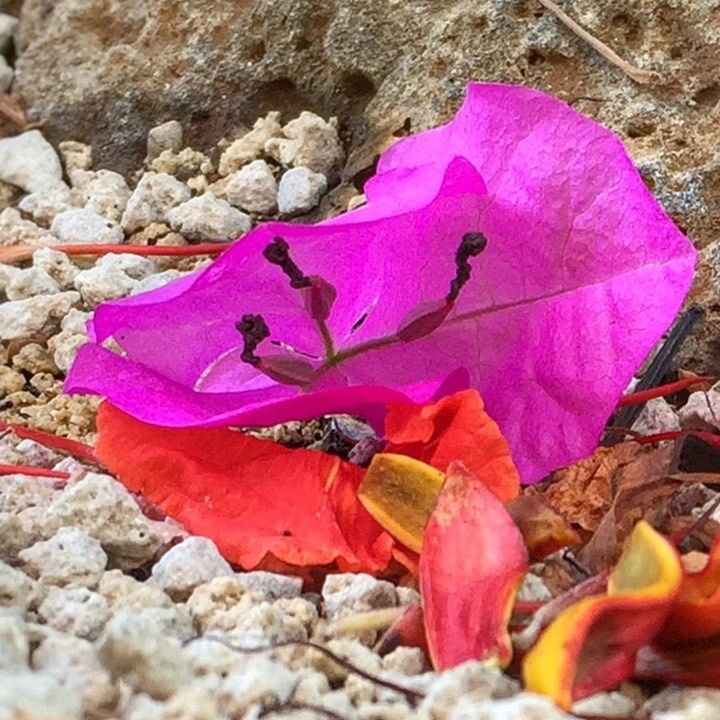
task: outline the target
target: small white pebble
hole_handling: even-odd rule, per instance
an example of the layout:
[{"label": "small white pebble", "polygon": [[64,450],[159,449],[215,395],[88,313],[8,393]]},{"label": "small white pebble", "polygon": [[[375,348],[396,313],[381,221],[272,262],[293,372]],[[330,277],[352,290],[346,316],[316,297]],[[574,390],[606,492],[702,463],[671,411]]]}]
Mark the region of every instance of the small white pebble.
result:
[{"label": "small white pebble", "polygon": [[322,195],[327,190],[327,180],[325,176],[314,172],[304,167],[298,167],[285,172],[281,178],[278,189],[278,207],[281,214],[291,216],[309,211],[318,204]]},{"label": "small white pebble", "polygon": [[19,553],[19,557],[31,572],[39,577],[40,582],[47,585],[95,587],[100,579],[107,564],[107,556],[98,541],[83,531],[73,527],[61,527],[50,540],[39,542]]},{"label": "small white pebble", "polygon": [[169,211],[168,220],[173,230],[181,234],[188,239],[211,242],[216,241],[222,242],[235,239],[250,230],[252,223],[249,216],[233,207],[226,201],[216,197],[210,193],[206,193],[198,197],[192,199]]},{"label": "small white pebble", "polygon": [[92,210],[78,208],[64,211],[55,216],[50,229],[52,233],[56,235],[62,244],[115,244],[122,243],[124,236],[122,229],[118,225],[113,225],[105,218]]}]

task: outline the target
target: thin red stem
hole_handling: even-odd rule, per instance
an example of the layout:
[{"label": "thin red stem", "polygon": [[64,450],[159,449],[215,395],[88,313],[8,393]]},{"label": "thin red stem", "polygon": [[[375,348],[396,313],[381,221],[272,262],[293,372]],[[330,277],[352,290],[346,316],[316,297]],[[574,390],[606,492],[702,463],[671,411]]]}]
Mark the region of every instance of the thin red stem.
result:
[{"label": "thin red stem", "polygon": [[[99,256],[109,254],[131,254],[143,256],[164,256],[189,257],[201,255],[216,255],[225,251],[231,243],[224,242],[222,243],[208,243],[180,246],[153,246],[114,244],[86,244],[64,245],[49,245],[50,249],[62,252],[70,256]],[[23,245],[15,245],[0,248],[0,262],[11,264],[29,261],[39,246]]]},{"label": "thin red stem", "polygon": [[0,420],[0,431],[11,431],[19,437],[35,441],[47,447],[67,453],[79,459],[87,460],[93,462],[98,462],[94,450],[91,446],[85,444],[68,438],[61,437],[57,435],[12,423],[8,423]]},{"label": "thin red stem", "polygon": [[212,255],[221,254],[231,243],[199,243],[201,244],[178,246],[166,246],[101,244],[97,245],[87,244],[51,246],[52,248],[70,255],[83,255],[132,254],[143,256],[181,256]]},{"label": "thin red stem", "polygon": [[68,472],[30,466],[6,464],[0,463],[0,475],[21,474],[29,476],[45,477],[68,480],[71,476]]},{"label": "thin red stem", "polygon": [[649,400],[682,391],[693,385],[706,382],[711,382],[717,379],[710,376],[696,376],[698,377],[687,378],[663,385],[645,390],[626,394],[618,403],[618,407],[624,407],[630,405],[647,402]]},{"label": "thin red stem", "polygon": [[693,430],[677,430],[632,438],[632,440],[641,444],[645,444],[671,440],[676,440],[687,435],[692,435],[716,447],[720,448],[720,436],[709,432]]}]

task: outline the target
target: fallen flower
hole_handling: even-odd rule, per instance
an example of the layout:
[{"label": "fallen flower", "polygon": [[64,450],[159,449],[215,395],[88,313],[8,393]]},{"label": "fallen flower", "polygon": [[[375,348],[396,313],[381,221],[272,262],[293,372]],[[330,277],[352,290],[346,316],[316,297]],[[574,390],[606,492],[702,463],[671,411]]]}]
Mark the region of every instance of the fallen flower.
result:
[{"label": "fallen flower", "polygon": [[627,546],[610,576],[605,594],[583,598],[560,613],[542,633],[522,662],[523,675],[527,689],[550,696],[561,708],[567,709],[577,700],[611,687],[632,676],[638,651],[653,640],[667,618],[681,585],[682,571],[679,557],[674,547],[644,520],[634,527]]},{"label": "fallen flower", "polygon": [[407,403],[389,403],[385,423],[386,452],[399,454],[418,459],[444,472],[453,461],[459,460],[502,500],[507,501],[517,497],[519,490],[519,477],[507,442],[493,418],[485,411],[482,399],[475,390],[466,390],[427,404]]},{"label": "fallen flower", "polygon": [[447,669],[470,659],[493,660],[505,667],[513,656],[508,627],[516,592],[527,569],[528,557],[522,537],[503,504],[491,490],[460,463],[452,463],[448,469],[442,491],[425,530],[420,558],[420,584],[427,642],[433,666],[436,670]]},{"label": "fallen flower", "polygon": [[519,491],[519,479],[508,446],[497,425],[484,411],[482,401],[475,390],[466,390],[429,404],[389,403],[386,421],[386,452],[374,456],[358,492],[360,501],[375,519],[398,540],[415,553],[420,551],[424,528],[436,503],[445,478],[443,473],[453,461],[459,460],[503,501],[514,499]]},{"label": "fallen flower", "polygon": [[[146,294],[104,304],[96,311],[92,326],[95,342],[82,347],[67,379],[67,391],[99,393],[141,421],[171,427],[267,424],[337,412],[358,414],[380,426],[388,402],[427,401],[460,389],[458,370],[465,371],[468,385],[479,390],[509,443],[522,480],[529,483],[591,452],[632,374],[675,315],[690,284],[696,253],[648,192],[618,138],[559,101],[524,87],[470,84],[464,105],[450,124],[399,142],[380,159],[378,175],[366,184],[367,206],[311,227],[271,222],[255,229],[204,270]],[[123,357],[101,347],[110,336],[123,348]],[[563,432],[538,432],[539,423]]]}]

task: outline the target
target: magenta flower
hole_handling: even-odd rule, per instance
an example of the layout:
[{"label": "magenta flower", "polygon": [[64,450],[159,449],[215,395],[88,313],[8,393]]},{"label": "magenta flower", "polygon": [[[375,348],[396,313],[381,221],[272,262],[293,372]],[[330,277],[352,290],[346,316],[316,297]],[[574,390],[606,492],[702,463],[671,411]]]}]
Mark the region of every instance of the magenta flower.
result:
[{"label": "magenta flower", "polygon": [[[524,87],[471,84],[463,107],[449,124],[398,142],[381,159],[377,175],[366,185],[367,206],[313,226],[268,223],[250,232],[206,269],[153,292],[99,306],[91,326],[95,342],[82,347],[65,383],[69,392],[95,392],[142,421],[172,427],[267,424],[337,412],[357,413],[380,424],[386,402],[431,399],[467,386],[477,388],[509,442],[524,482],[530,482],[593,451],[606,421],[634,372],[676,314],[690,285],[696,253],[647,190],[618,138],[557,100]],[[125,352],[122,357],[101,347],[112,336]]]}]

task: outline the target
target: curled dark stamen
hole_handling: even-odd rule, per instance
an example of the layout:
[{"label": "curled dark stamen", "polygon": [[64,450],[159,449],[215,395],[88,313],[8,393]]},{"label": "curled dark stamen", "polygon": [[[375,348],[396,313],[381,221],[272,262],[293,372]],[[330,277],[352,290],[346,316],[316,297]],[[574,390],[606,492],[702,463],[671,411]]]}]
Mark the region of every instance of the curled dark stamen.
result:
[{"label": "curled dark stamen", "polygon": [[255,351],[260,343],[270,335],[270,331],[262,315],[246,314],[236,324],[236,328],[242,335],[244,342],[244,347],[241,356],[242,360],[247,363],[254,366],[259,365],[261,358],[255,355]]},{"label": "curled dark stamen", "polygon": [[303,273],[291,258],[289,252],[289,246],[286,240],[281,237],[275,237],[267,247],[263,251],[263,256],[271,263],[279,266],[290,280],[291,288],[298,289],[310,286],[311,282],[310,278]]},{"label": "curled dark stamen", "polygon": [[447,302],[454,302],[457,298],[461,289],[470,280],[471,269],[469,258],[477,256],[484,251],[487,245],[487,240],[483,234],[478,232],[465,233],[455,256],[456,270],[456,276],[452,281],[450,287],[450,291],[446,297]]},{"label": "curled dark stamen", "polygon": [[407,700],[413,706],[425,697],[424,693],[392,682],[365,671],[335,653],[326,647],[310,641],[294,640],[279,642],[269,646],[248,648],[238,646],[222,637],[211,635],[192,638],[184,643],[184,646],[196,641],[206,640],[218,643],[233,651],[243,654],[255,654],[272,651],[288,647],[305,647],[313,649],[321,653],[342,668],[363,678],[375,684],[403,695]]}]

